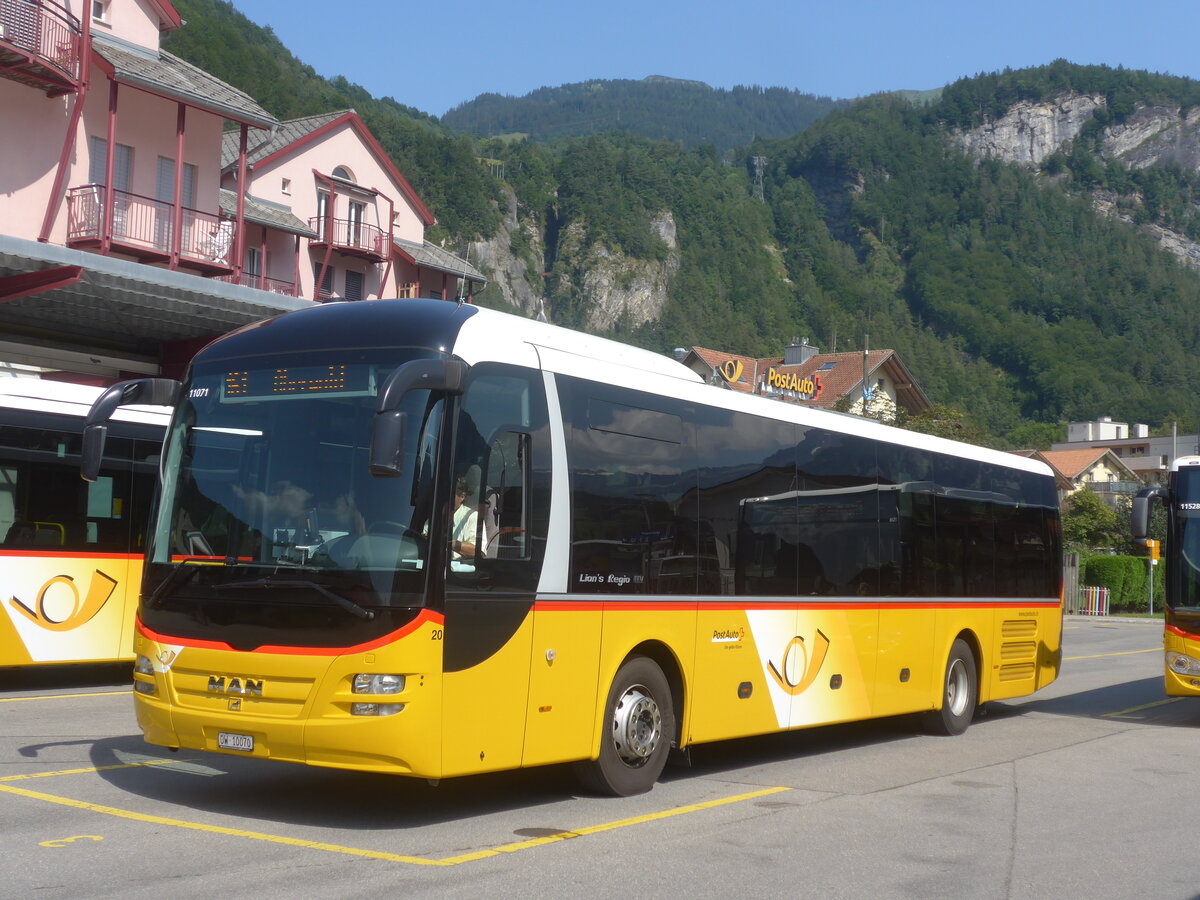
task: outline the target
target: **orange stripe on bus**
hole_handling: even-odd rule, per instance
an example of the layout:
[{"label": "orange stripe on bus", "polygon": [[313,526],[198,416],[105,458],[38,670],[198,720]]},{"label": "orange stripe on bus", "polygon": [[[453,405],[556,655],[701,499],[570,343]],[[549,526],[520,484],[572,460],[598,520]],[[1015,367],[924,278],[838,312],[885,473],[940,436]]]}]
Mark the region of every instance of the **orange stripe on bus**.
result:
[{"label": "orange stripe on bus", "polygon": [[[255,648],[254,652],[259,653],[311,656],[334,656],[355,652],[362,652],[375,649],[409,635],[425,624],[444,626],[444,615],[430,610],[423,610],[415,619],[399,629],[367,642],[351,646],[317,647],[274,645],[263,645]],[[139,618],[136,625],[139,634],[156,642],[200,649],[208,649],[235,652],[235,648],[226,642],[176,637],[158,633],[147,627]]]}]

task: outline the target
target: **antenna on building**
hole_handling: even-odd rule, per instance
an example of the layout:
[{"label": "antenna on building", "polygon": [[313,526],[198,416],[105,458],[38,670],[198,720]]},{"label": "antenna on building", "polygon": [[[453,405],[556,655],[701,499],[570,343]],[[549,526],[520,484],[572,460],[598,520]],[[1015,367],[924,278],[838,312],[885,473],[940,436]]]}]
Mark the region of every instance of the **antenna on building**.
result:
[{"label": "antenna on building", "polygon": [[760,202],[764,201],[763,186],[763,176],[767,159],[765,156],[752,156],[755,172],[754,191],[753,196]]}]

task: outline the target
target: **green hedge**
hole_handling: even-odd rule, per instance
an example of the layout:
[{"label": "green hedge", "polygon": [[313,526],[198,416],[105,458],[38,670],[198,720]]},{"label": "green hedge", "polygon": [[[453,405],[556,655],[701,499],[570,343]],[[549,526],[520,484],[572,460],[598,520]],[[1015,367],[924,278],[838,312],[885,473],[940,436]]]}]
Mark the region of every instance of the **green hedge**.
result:
[{"label": "green hedge", "polygon": [[[1147,612],[1149,588],[1147,582],[1148,563],[1145,557],[1102,555],[1088,558],[1082,563],[1080,585],[1109,587],[1110,591],[1110,612]],[[1163,608],[1163,597],[1164,567],[1161,563],[1154,567],[1154,610],[1159,613]]]}]

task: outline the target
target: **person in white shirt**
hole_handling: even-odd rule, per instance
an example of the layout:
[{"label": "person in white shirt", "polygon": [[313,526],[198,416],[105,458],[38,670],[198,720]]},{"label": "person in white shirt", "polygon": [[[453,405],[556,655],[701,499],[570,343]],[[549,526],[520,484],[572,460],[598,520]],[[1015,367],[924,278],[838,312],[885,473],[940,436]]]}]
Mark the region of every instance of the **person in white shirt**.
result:
[{"label": "person in white shirt", "polygon": [[450,548],[454,560],[486,555],[486,535],[480,536],[477,543],[476,538],[478,531],[478,511],[465,503],[468,492],[468,484],[465,476],[460,476],[455,482],[455,504],[453,513]]}]

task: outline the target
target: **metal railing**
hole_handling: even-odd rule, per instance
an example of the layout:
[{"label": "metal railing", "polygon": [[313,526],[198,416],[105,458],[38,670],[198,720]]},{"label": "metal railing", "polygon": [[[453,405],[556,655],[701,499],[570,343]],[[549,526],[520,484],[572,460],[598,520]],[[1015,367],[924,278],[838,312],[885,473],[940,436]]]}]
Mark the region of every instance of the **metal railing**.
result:
[{"label": "metal railing", "polygon": [[297,296],[295,282],[244,272],[239,275],[220,276],[217,280],[288,296]]},{"label": "metal railing", "polygon": [[81,29],[79,20],[64,7],[42,0],[0,0],[0,41],[32,54],[73,80],[79,78]]},{"label": "metal railing", "polygon": [[1097,482],[1087,482],[1084,484],[1094,492],[1103,493],[1134,494],[1146,485],[1136,481],[1115,481],[1101,482]]},{"label": "metal railing", "polygon": [[380,228],[358,220],[348,219],[332,219],[320,217],[311,217],[308,226],[319,235],[313,244],[332,244],[335,249],[357,251],[383,259],[388,256],[388,234]]},{"label": "metal railing", "polygon": [[[168,255],[172,252],[175,208],[173,204],[119,190],[113,190],[112,241],[126,246]],[[182,211],[180,257],[222,266],[230,264],[235,226],[233,222],[218,215],[184,207]],[[102,236],[103,208],[106,191],[102,185],[92,184],[71,188],[68,193],[68,241],[99,240]]]}]

